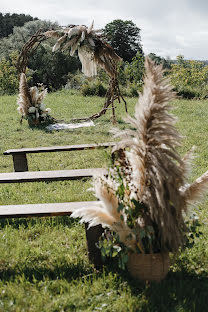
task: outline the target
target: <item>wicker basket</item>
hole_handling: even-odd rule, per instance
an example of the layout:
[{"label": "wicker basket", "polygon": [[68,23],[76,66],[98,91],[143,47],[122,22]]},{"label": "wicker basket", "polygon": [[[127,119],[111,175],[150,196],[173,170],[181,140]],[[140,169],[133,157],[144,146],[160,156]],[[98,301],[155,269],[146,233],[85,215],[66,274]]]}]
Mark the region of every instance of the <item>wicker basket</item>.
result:
[{"label": "wicker basket", "polygon": [[145,281],[158,281],[158,282],[165,278],[168,272],[170,264],[169,254],[167,253],[145,254],[136,254],[132,253],[134,254],[129,254],[129,257],[127,265],[128,271],[130,272],[131,276],[137,279]]}]

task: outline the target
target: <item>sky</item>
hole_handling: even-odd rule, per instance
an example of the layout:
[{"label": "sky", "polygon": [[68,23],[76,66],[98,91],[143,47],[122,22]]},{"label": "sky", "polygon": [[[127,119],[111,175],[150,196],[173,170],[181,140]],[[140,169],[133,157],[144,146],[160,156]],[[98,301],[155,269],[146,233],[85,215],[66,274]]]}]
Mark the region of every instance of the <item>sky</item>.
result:
[{"label": "sky", "polygon": [[64,26],[68,24],[83,24],[89,26],[94,19],[94,28],[97,29],[103,28],[106,24],[116,19],[131,20],[135,25],[141,29],[141,41],[145,54],[154,53],[159,56],[172,59],[175,59],[177,55],[182,55],[187,59],[208,60],[208,0],[176,0],[174,1],[168,0],[107,0],[103,1],[99,0],[25,0],[0,0],[0,13],[24,13],[43,20],[50,20]]}]

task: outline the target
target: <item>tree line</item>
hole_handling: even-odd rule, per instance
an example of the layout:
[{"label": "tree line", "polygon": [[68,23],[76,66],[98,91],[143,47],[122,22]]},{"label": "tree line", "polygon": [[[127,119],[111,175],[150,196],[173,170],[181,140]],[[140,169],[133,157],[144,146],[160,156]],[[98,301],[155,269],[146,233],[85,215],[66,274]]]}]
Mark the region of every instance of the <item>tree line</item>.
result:
[{"label": "tree line", "polygon": [[[108,76],[103,70],[99,70],[98,77],[93,80],[86,79],[81,72],[81,64],[77,55],[71,57],[69,51],[52,53],[52,48],[55,41],[51,38],[42,42],[36,51],[30,56],[29,60],[27,73],[28,79],[30,85],[36,85],[41,82],[47,87],[49,91],[54,91],[64,87],[79,89],[83,95],[105,95],[108,82]],[[25,14],[4,14],[0,13],[0,94],[15,94],[18,90],[18,74],[15,66],[18,55],[26,41],[38,30],[42,29],[43,32],[49,29],[57,29],[60,25],[47,21],[43,21]],[[141,29],[130,20],[125,20],[117,19],[105,25],[102,31],[103,38],[112,46],[118,55],[123,59],[119,66],[119,78],[123,94],[131,96],[138,96],[138,91],[142,91],[144,68],[144,54],[140,35]],[[157,64],[162,64],[165,75],[169,75],[176,92],[185,97],[207,97],[208,91],[208,65],[202,62],[184,60],[183,56],[179,56],[175,61],[158,56],[150,52],[149,57]]]},{"label": "tree line", "polygon": [[[15,61],[24,44],[37,30],[41,29],[43,32],[49,29],[56,29],[60,25],[47,21],[42,21],[23,14],[17,15],[19,14],[1,14],[1,21],[4,21],[10,18],[10,27],[6,29],[2,38],[0,40],[0,83],[1,93],[15,93],[17,90],[17,85],[13,76],[12,75],[11,84],[8,77],[11,75],[11,67],[15,65]],[[59,89],[67,84],[67,83],[73,75],[81,70],[81,65],[78,57],[76,54],[73,58],[68,51],[63,52],[59,51],[52,53],[52,47],[54,44],[54,39],[50,39],[43,42],[35,52],[29,57],[28,70],[27,74],[29,78],[29,84],[34,85],[41,82],[51,91]],[[123,64],[132,62],[133,58],[139,53],[139,55],[143,55],[140,33],[140,29],[131,21],[115,20],[112,22],[107,24],[102,31],[106,41],[110,43],[119,56],[123,59]],[[12,70],[14,76],[15,71],[14,68]],[[104,72],[100,75],[105,76]],[[19,25],[19,21],[21,21],[21,25]]]},{"label": "tree line", "polygon": [[37,18],[33,18],[32,16],[23,14],[18,14],[14,13],[12,14],[8,13],[4,14],[0,12],[0,38],[6,37],[8,36],[13,32],[13,28],[16,26],[22,26],[27,22],[35,20],[37,20]]}]

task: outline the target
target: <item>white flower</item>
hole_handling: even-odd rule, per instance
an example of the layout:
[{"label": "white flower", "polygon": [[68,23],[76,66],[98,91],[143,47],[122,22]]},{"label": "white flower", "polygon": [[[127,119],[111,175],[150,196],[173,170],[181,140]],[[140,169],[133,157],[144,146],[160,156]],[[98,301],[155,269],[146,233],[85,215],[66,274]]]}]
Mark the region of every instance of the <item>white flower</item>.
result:
[{"label": "white flower", "polygon": [[32,108],[31,106],[28,110],[29,113],[35,113],[36,109],[36,108],[32,106]]},{"label": "white flower", "polygon": [[46,118],[48,116],[44,113],[42,113],[41,116],[42,118]]},{"label": "white flower", "polygon": [[51,110],[50,108],[46,108],[45,111],[47,114],[50,114]]},{"label": "white flower", "polygon": [[41,103],[39,108],[41,109],[39,110],[45,111],[46,107],[45,109],[45,104]]}]

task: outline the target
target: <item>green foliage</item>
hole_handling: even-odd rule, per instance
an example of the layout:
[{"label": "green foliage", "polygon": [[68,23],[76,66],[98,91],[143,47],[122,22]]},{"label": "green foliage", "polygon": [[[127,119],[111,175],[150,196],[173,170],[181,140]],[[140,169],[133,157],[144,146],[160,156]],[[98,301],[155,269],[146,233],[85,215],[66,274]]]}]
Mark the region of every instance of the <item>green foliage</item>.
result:
[{"label": "green foliage", "polygon": [[186,223],[187,229],[186,238],[186,242],[184,247],[187,248],[193,248],[198,238],[204,234],[201,231],[203,225],[204,227],[205,223],[201,221],[199,221],[199,217],[197,216],[195,212],[187,219]]},{"label": "green foliage", "polygon": [[103,30],[104,34],[106,37],[108,41],[115,51],[125,62],[131,62],[133,57],[136,56],[137,52],[139,52],[143,54],[141,43],[140,30],[131,20],[128,20],[124,21],[120,19],[117,19],[107,24]]},{"label": "green foliage", "polygon": [[21,27],[15,26],[13,30],[13,33],[11,34],[6,38],[2,38],[0,41],[0,58],[5,57],[7,58],[9,54],[15,50],[19,51],[20,52],[23,46],[30,37],[36,33],[39,29],[42,29],[42,31],[45,31],[51,28],[56,27],[57,27],[57,24],[46,21],[34,20],[36,21],[30,21],[26,23]]},{"label": "green foliage", "polygon": [[[50,39],[45,41],[29,56],[29,60],[28,64],[30,76],[31,76],[30,83],[32,85],[37,85],[37,83],[43,83],[50,91],[59,89],[67,83],[67,76],[69,72],[73,73],[80,68],[80,61],[75,57],[70,57],[69,51],[65,53],[58,51],[54,53],[52,51],[52,46],[54,45],[54,41]],[[37,30],[42,29],[43,32],[53,27],[57,27],[57,24],[49,22],[36,20],[37,21],[31,21],[27,23],[22,27],[14,27],[13,33],[7,38],[3,38],[0,42],[0,59],[4,57],[4,58],[9,59],[9,53],[14,52],[14,49],[20,52],[22,48],[25,43]]]},{"label": "green foliage", "polygon": [[[65,86],[66,89],[74,89],[79,90],[82,95],[87,96],[97,95],[102,97],[106,95],[107,87],[108,89],[109,78],[105,71],[99,68],[98,72],[98,76],[94,78],[89,79],[84,76],[84,74],[78,71],[76,74],[69,73],[68,76],[67,82]],[[126,66],[129,70],[129,67],[134,66],[134,63],[132,64],[121,62],[118,68],[119,78],[120,90],[123,96],[133,97],[137,97],[139,92],[141,92],[143,84],[142,76],[137,75],[137,76],[133,78],[131,82],[128,80],[129,78],[126,73]],[[136,80],[138,76],[142,80]],[[135,72],[136,74],[136,67]]]},{"label": "green foliage", "polygon": [[97,80],[90,82],[86,81],[81,87],[81,94],[84,96],[95,96],[93,95],[104,97],[106,95],[107,89],[99,80]]},{"label": "green foliage", "polygon": [[18,75],[17,71],[16,66],[15,66],[18,55],[18,53],[14,51],[10,54],[8,59],[4,58],[3,57],[0,61],[0,94],[14,94],[17,92],[19,83],[18,79]]},{"label": "green foliage", "polygon": [[132,62],[130,63],[126,63],[125,66],[124,71],[127,81],[131,82],[129,83],[134,83],[143,84],[144,66],[144,56],[141,52],[137,52],[137,54],[132,58]]},{"label": "green foliage", "polygon": [[86,79],[86,78],[83,73],[82,73],[78,70],[77,72],[72,74],[73,73],[68,73],[67,78],[67,82],[65,86],[65,89],[74,89],[79,90],[84,83],[85,83]]},{"label": "green foliage", "polygon": [[177,64],[172,64],[171,69],[169,73],[171,82],[175,88],[179,95],[188,98],[198,97],[199,98],[203,98],[207,97],[208,93],[208,66],[201,62],[192,60],[185,60],[183,56],[179,55],[177,58]]},{"label": "green foliage", "polygon": [[101,252],[102,259],[104,263],[108,261],[112,258],[116,260],[119,268],[123,270],[125,270],[128,259],[128,250],[126,246],[119,241],[119,236],[115,233],[111,231],[107,230],[105,230],[103,234],[101,236],[97,245]]},{"label": "green foliage", "polygon": [[137,97],[138,93],[142,91],[143,84],[144,66],[144,55],[139,52],[138,51],[135,57],[134,56],[131,63],[125,62],[120,62],[119,66],[118,67],[118,79],[121,86],[120,88],[123,95],[126,96],[133,97]]},{"label": "green foliage", "polygon": [[12,33],[14,27],[17,26],[22,26],[27,22],[34,20],[38,19],[36,18],[31,17],[33,16],[22,14],[18,14],[14,13],[12,14],[8,13],[4,14],[0,13],[0,38],[6,37]]},{"label": "green foliage", "polygon": [[32,78],[30,84],[35,85],[40,82],[44,84],[50,91],[55,90],[61,89],[67,83],[68,77],[68,73],[74,73],[80,66],[80,62],[76,57],[72,57],[67,53],[63,53],[59,51],[53,53],[51,46],[48,42],[45,42],[37,49],[33,55],[29,60],[29,64],[28,65],[31,71]]},{"label": "green foliage", "polygon": [[[156,223],[152,223],[152,225],[145,224],[144,220],[148,218],[149,213],[148,208],[144,203],[134,199],[130,196],[132,188],[131,183],[131,174],[129,175],[130,168],[129,168],[127,162],[125,167],[116,166],[115,171],[116,172],[112,177],[114,182],[117,186],[116,195],[119,204],[117,209],[120,214],[121,212],[121,220],[124,221],[130,230],[128,239],[130,240],[134,237],[136,241],[136,248],[138,253],[152,253],[161,252],[161,247],[157,236],[158,232],[158,228]],[[120,251],[120,255],[124,251],[124,256],[126,253],[126,247]],[[118,156],[115,154],[115,158]],[[131,248],[128,250],[131,252]],[[118,160],[119,163],[119,157]]]},{"label": "green foliage", "polygon": [[150,53],[148,56],[153,62],[154,60],[154,63],[158,65],[162,64],[164,70],[165,69],[171,69],[171,67],[172,61],[168,59],[166,59],[162,57],[158,56],[154,53]]}]

